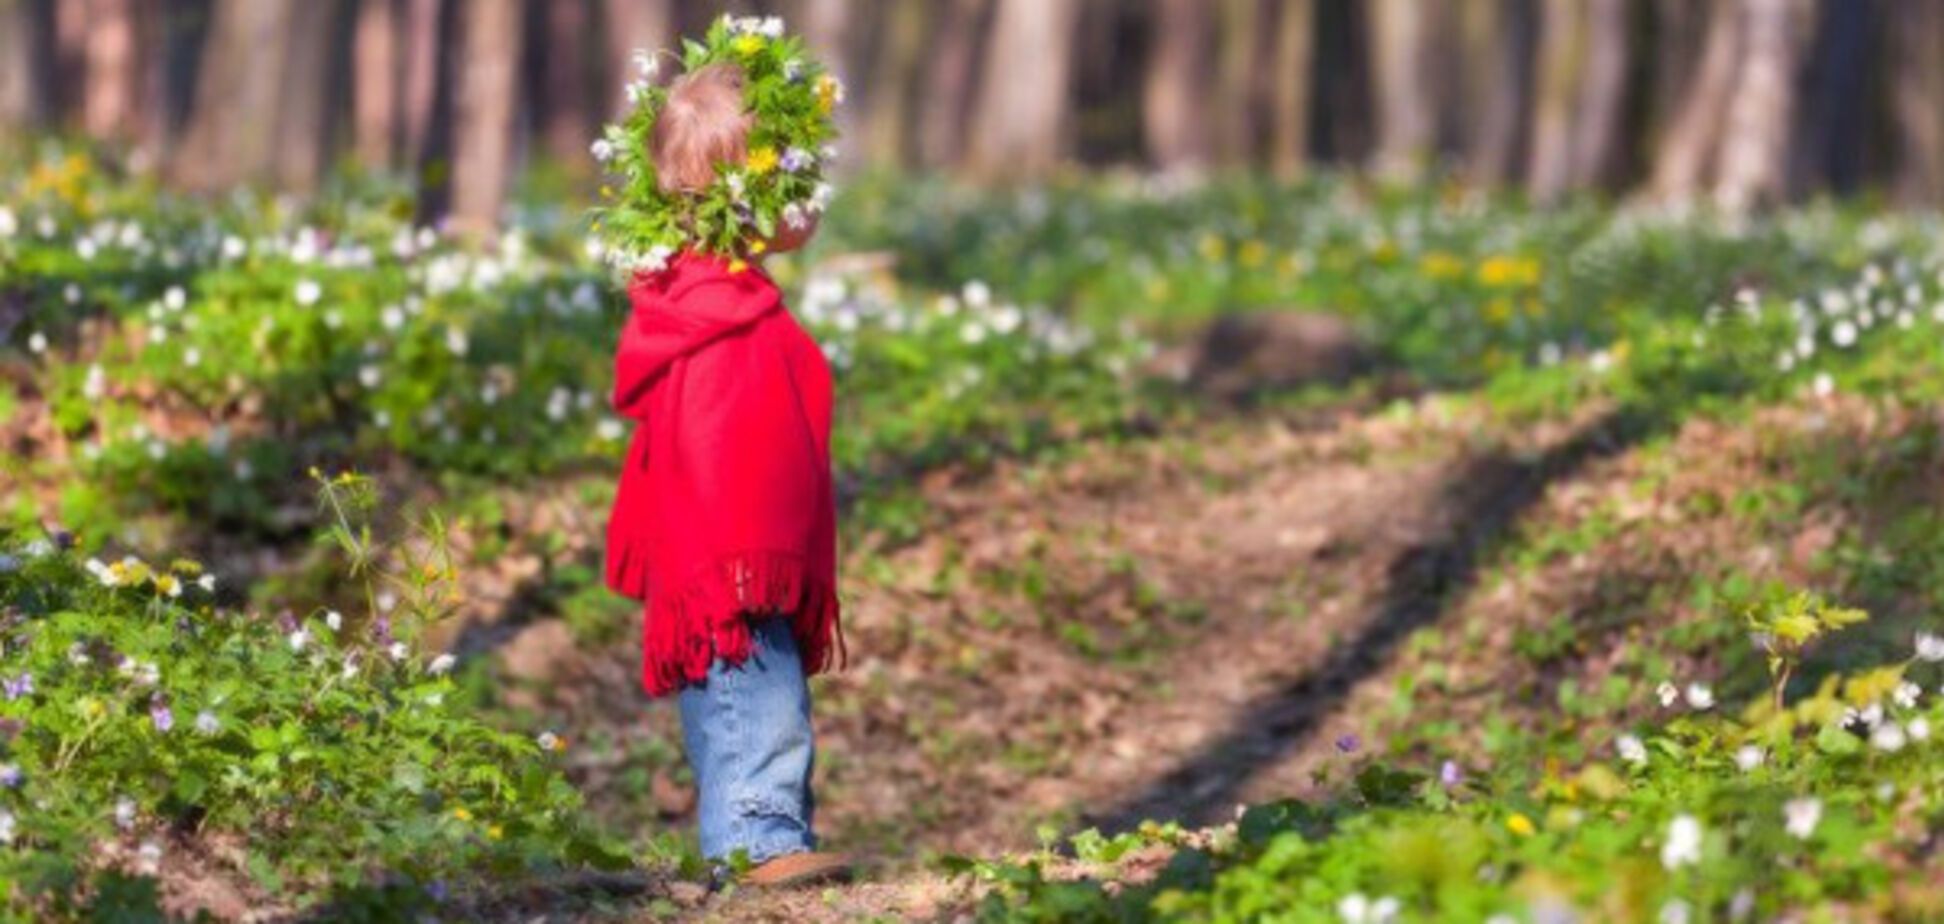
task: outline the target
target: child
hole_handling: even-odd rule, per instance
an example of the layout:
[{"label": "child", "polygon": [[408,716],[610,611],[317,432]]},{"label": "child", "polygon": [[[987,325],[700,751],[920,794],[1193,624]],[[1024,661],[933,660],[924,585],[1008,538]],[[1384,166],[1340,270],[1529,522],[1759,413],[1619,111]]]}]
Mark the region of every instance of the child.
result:
[{"label": "child", "polygon": [[[643,684],[651,696],[677,692],[687,754],[699,788],[699,824],[703,854],[720,865],[741,855],[752,865],[743,880],[758,885],[794,885],[848,876],[846,861],[817,851],[812,829],[813,743],[807,678],[842,657],[835,583],[835,515],[829,456],[832,382],[823,354],[783,307],[777,286],[754,264],[685,249],[660,270],[637,274],[630,287],[632,313],[619,342],[613,400],[617,410],[637,423],[608,527],[607,582],[616,591],[645,601]],[[741,70],[716,63],[684,76],[673,85],[648,144],[663,192],[691,195],[716,181],[717,165],[742,166],[752,119],[744,103]],[[748,246],[747,259],[800,246],[813,229],[807,225]]]}]

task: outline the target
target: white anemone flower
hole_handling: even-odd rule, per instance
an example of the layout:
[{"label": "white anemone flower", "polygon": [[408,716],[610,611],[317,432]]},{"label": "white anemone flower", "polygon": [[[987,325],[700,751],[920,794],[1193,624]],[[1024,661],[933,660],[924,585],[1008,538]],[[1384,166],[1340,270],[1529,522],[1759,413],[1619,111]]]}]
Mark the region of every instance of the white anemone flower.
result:
[{"label": "white anemone flower", "polygon": [[1807,840],[1812,836],[1822,816],[1823,806],[1821,800],[1813,797],[1803,797],[1790,800],[1784,806],[1785,828],[1788,834],[1800,840]]},{"label": "white anemone flower", "polygon": [[430,673],[437,675],[449,672],[457,660],[451,653],[442,653],[434,658],[430,663],[428,669]]},{"label": "white anemone flower", "polygon": [[1685,698],[1687,703],[1692,709],[1705,711],[1712,708],[1715,702],[1711,689],[1708,685],[1696,682],[1688,685],[1685,690]]},{"label": "white anemone flower", "polygon": [[1751,744],[1742,746],[1735,752],[1734,759],[1737,766],[1743,772],[1751,772],[1761,766],[1765,760],[1765,752],[1759,747]]},{"label": "white anemone flower", "polygon": [[1918,632],[1914,639],[1915,655],[1919,660],[1933,663],[1944,662],[1944,636],[1928,632]]},{"label": "white anemone flower", "polygon": [[1665,869],[1672,870],[1698,863],[1700,859],[1703,834],[1701,823],[1692,815],[1682,814],[1672,820],[1661,849],[1661,860]]},{"label": "white anemone flower", "polygon": [[1626,762],[1637,766],[1645,764],[1648,758],[1648,754],[1644,743],[1636,736],[1629,734],[1623,734],[1616,741],[1616,750],[1620,757]]}]

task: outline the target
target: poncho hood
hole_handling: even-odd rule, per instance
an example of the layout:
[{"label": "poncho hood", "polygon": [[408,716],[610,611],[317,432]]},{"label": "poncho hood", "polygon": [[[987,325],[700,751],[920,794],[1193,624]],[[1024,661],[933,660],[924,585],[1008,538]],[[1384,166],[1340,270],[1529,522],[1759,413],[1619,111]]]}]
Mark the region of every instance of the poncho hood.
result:
[{"label": "poncho hood", "polygon": [[780,292],[768,276],[751,266],[732,267],[722,258],[683,251],[662,271],[637,275],[628,288],[632,312],[625,354],[620,365],[629,382],[617,377],[616,405],[620,405],[623,385],[635,386],[660,374],[672,362],[781,308]]}]

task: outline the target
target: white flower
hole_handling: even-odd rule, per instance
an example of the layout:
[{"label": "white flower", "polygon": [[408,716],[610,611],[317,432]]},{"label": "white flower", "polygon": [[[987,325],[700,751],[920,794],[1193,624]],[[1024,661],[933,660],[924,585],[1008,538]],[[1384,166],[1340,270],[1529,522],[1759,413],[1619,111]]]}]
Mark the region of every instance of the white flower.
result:
[{"label": "white flower", "polygon": [[1402,905],[1396,898],[1387,896],[1372,900],[1358,891],[1345,896],[1338,904],[1339,917],[1346,924],[1387,924],[1396,920]]},{"label": "white flower", "polygon": [[4,206],[0,206],[0,239],[11,238],[17,234],[19,225],[18,220],[14,212]]},{"label": "white flower", "polygon": [[153,841],[144,841],[138,848],[135,868],[139,874],[152,876],[158,874],[163,851],[161,846]]},{"label": "white flower", "polygon": [[1687,902],[1679,898],[1670,898],[1661,908],[1657,919],[1660,924],[1689,924],[1692,915],[1691,908]]},{"label": "white flower", "polygon": [[1893,753],[1902,749],[1907,741],[1904,729],[1895,721],[1884,721],[1874,728],[1870,737],[1870,744],[1878,750]]},{"label": "white flower", "polygon": [[1734,759],[1738,768],[1744,772],[1751,772],[1761,766],[1765,759],[1765,754],[1761,748],[1751,744],[1742,746],[1735,752]]},{"label": "white flower", "polygon": [[986,327],[977,320],[969,320],[960,328],[961,340],[968,345],[978,345],[986,339],[987,333]]},{"label": "white flower", "polygon": [[135,821],[137,806],[131,798],[123,797],[117,800],[114,807],[113,814],[114,822],[118,828],[126,830],[132,827]]},{"label": "white flower", "polygon": [[1835,388],[1833,378],[1829,373],[1823,372],[1816,375],[1813,381],[1812,386],[1815,395],[1822,398],[1826,398],[1833,394]]},{"label": "white flower", "polygon": [[1892,700],[1900,707],[1906,709],[1914,708],[1917,703],[1922,691],[1917,684],[1907,681],[1901,681],[1892,693]]},{"label": "white flower", "polygon": [[406,644],[402,642],[395,641],[388,646],[388,655],[395,661],[403,661],[409,654]]},{"label": "white flower", "polygon": [[316,304],[321,297],[322,293],[321,286],[313,280],[306,279],[298,281],[295,288],[294,296],[298,305],[307,307]]},{"label": "white flower", "polygon": [[171,286],[165,292],[163,300],[165,306],[172,311],[180,311],[186,306],[186,292],[179,286]]},{"label": "white flower", "polygon": [[16,837],[17,819],[10,810],[0,809],[0,844],[11,845]]},{"label": "white flower", "polygon": [[620,439],[624,434],[624,427],[620,420],[612,418],[605,418],[597,424],[597,436],[602,440],[612,442]]},{"label": "white flower", "polygon": [[297,652],[303,651],[309,641],[310,637],[307,629],[300,628],[288,635],[288,644],[292,651]]},{"label": "white flower", "polygon": [[590,146],[590,153],[596,161],[605,164],[613,157],[614,151],[613,145],[605,138],[597,138]]},{"label": "white flower", "polygon": [[1915,655],[1918,659],[1928,662],[1944,662],[1944,636],[1927,632],[1918,632],[1915,637]]},{"label": "white flower", "polygon": [[560,745],[560,741],[557,735],[550,731],[546,731],[539,734],[536,738],[536,742],[540,748],[544,751],[552,752],[558,749]]},{"label": "white flower", "polygon": [[233,262],[244,257],[247,252],[247,246],[243,240],[238,237],[232,235],[225,238],[221,246],[221,255],[224,260]]},{"label": "white flower", "polygon": [[1755,895],[1751,889],[1744,887],[1736,892],[1732,897],[1729,908],[1729,916],[1731,921],[1744,921],[1753,913],[1755,906]]},{"label": "white flower", "polygon": [[209,710],[203,710],[198,712],[194,720],[194,729],[199,733],[205,735],[212,735],[218,732],[220,728],[220,721],[216,715]]},{"label": "white flower", "polygon": [[1847,348],[1855,343],[1858,335],[1858,329],[1854,323],[1846,319],[1837,322],[1831,329],[1831,340],[1834,345],[1843,348]]},{"label": "white flower", "polygon": [[83,388],[83,395],[90,401],[99,401],[105,393],[105,374],[100,364],[91,364],[86,373]]},{"label": "white flower", "polygon": [[75,249],[77,256],[84,261],[90,261],[98,254],[98,246],[91,237],[83,237],[76,241]]},{"label": "white flower", "polygon": [[781,17],[772,15],[763,18],[757,30],[763,35],[772,39],[780,39],[784,33],[784,24]]},{"label": "white flower", "polygon": [[461,328],[454,326],[448,326],[445,338],[445,342],[448,349],[454,356],[464,356],[468,352],[469,342],[466,332]]},{"label": "white flower", "polygon": [[30,351],[37,354],[42,353],[47,349],[48,343],[47,339],[42,332],[37,331],[30,335],[28,343]]},{"label": "white flower", "polygon": [[1682,814],[1672,820],[1661,850],[1661,860],[1665,869],[1672,870],[1697,863],[1700,859],[1703,830],[1698,820],[1691,815]]},{"label": "white flower", "polygon": [[644,49],[635,49],[631,55],[631,60],[637,71],[642,77],[651,79],[658,75],[659,62],[650,52]]},{"label": "white flower", "polygon": [[197,583],[205,592],[212,593],[215,591],[216,583],[215,575],[206,573],[199,578]]},{"label": "white flower", "polygon": [[1811,837],[1818,825],[1823,812],[1823,803],[1818,799],[1811,796],[1789,800],[1784,806],[1785,828],[1790,835],[1800,840],[1806,840]]},{"label": "white flower", "polygon": [[359,381],[366,389],[377,389],[382,382],[382,370],[374,364],[365,364],[360,367],[358,374]]},{"label": "white flower", "polygon": [[1928,740],[1931,731],[1926,718],[1919,716],[1906,723],[1905,730],[1910,740],[1914,742],[1923,742]]},{"label": "white flower", "polygon": [[1690,707],[1697,710],[1709,710],[1714,704],[1714,697],[1709,686],[1698,682],[1689,684],[1685,691],[1685,698]]},{"label": "white flower", "polygon": [[1643,742],[1636,736],[1629,734],[1623,734],[1616,740],[1616,749],[1620,757],[1627,762],[1634,765],[1643,765],[1648,759],[1647,751]]},{"label": "white flower", "polygon": [[342,614],[335,610],[328,610],[325,615],[325,624],[333,631],[340,631],[342,624]]},{"label": "white flower", "polygon": [[1672,682],[1663,681],[1657,688],[1657,695],[1662,707],[1671,707],[1675,705],[1681,695],[1678,689]]},{"label": "white flower", "polygon": [[451,653],[442,653],[434,658],[430,663],[428,669],[433,675],[443,674],[451,670],[456,660]]}]

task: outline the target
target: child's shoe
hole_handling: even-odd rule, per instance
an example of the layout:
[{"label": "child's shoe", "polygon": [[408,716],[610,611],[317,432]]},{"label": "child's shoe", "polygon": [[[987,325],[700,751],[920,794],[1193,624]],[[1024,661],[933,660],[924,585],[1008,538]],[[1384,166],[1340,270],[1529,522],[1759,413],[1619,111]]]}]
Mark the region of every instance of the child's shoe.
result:
[{"label": "child's shoe", "polygon": [[777,856],[750,869],[741,876],[741,883],[761,888],[789,888],[848,881],[852,878],[853,870],[848,859],[839,854],[806,851]]}]

